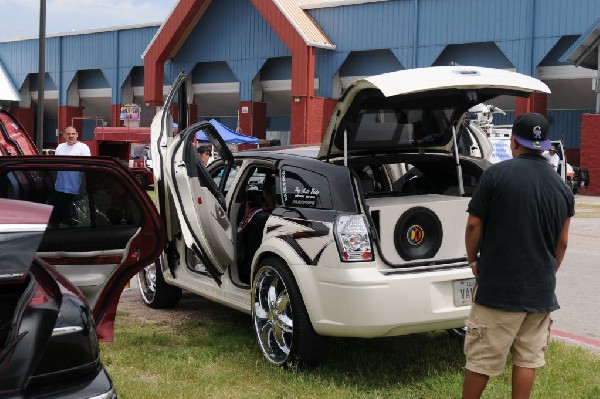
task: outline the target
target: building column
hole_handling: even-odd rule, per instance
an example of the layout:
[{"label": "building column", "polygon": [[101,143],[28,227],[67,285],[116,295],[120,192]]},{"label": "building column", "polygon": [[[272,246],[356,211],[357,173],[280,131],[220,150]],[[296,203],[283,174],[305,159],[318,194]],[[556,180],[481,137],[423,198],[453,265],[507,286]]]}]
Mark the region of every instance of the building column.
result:
[{"label": "building column", "polygon": [[241,133],[247,135],[261,139],[266,139],[266,103],[260,102],[240,101],[238,111],[239,125]]},{"label": "building column", "polygon": [[[83,108],[78,106],[58,106],[58,127],[60,134],[64,131],[66,127],[72,125],[76,128],[78,132],[82,132],[83,124],[81,119],[73,120],[71,118],[77,117],[81,117],[83,112]],[[63,142],[61,134],[59,135],[59,143]]]},{"label": "building column", "polygon": [[307,143],[311,143],[320,144],[322,141],[334,109],[338,102],[336,99],[320,97],[312,97],[309,101],[307,124],[307,132],[306,137]]},{"label": "building column", "polygon": [[533,92],[528,98],[518,97],[516,98],[515,107],[515,118],[523,113],[534,112],[547,116],[547,94],[545,93]]},{"label": "building column", "polygon": [[589,170],[590,186],[582,190],[582,194],[591,195],[600,195],[600,153],[598,149],[600,146],[600,115],[596,114],[582,114],[580,154],[580,166]]},{"label": "building column", "polygon": [[35,110],[32,108],[15,107],[10,110],[11,114],[15,117],[22,126],[31,139],[35,142],[35,136],[36,132],[35,127],[35,117],[36,119]]},{"label": "building column", "polygon": [[198,122],[198,108],[197,104],[189,104],[188,107],[188,126],[189,126],[197,122]]},{"label": "building column", "polygon": [[113,127],[119,127],[123,124],[120,118],[121,108],[121,104],[113,104],[111,105],[110,114],[110,126]]},{"label": "building column", "polygon": [[335,99],[311,96],[310,97],[296,96],[292,96],[292,110],[291,131],[290,144],[320,144],[323,138],[334,109],[338,101]]}]

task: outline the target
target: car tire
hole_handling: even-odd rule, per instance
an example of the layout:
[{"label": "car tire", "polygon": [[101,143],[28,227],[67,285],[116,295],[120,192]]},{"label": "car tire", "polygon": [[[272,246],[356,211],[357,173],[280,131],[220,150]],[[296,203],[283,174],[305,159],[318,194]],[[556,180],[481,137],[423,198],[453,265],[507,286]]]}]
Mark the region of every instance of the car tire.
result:
[{"label": "car tire", "polygon": [[159,259],[153,264],[146,267],[137,274],[137,279],[142,301],[149,307],[155,309],[169,308],[175,306],[180,299],[182,292],[181,288],[169,285],[165,281],[162,272]]},{"label": "car tire", "polygon": [[289,268],[280,258],[270,257],[260,263],[253,282],[252,293],[252,314],[253,326],[258,344],[263,354],[268,361],[284,368],[290,368],[295,367],[304,368],[317,366],[326,355],[328,339],[316,333],[312,326],[298,286]]}]

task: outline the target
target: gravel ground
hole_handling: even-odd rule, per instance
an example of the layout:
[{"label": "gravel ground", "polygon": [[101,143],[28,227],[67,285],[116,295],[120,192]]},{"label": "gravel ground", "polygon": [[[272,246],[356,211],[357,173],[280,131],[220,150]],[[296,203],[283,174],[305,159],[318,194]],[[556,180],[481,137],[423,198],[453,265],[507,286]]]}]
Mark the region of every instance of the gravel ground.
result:
[{"label": "gravel ground", "polygon": [[181,299],[175,307],[171,309],[152,309],[148,307],[142,302],[137,283],[137,279],[133,278],[130,283],[130,287],[125,289],[122,294],[117,311],[127,313],[127,318],[117,316],[116,323],[143,323],[154,325],[158,328],[163,325],[174,324],[179,324],[185,321],[191,320],[209,323],[219,320],[227,320],[236,321],[245,320],[250,327],[250,316],[193,294],[184,291]]}]

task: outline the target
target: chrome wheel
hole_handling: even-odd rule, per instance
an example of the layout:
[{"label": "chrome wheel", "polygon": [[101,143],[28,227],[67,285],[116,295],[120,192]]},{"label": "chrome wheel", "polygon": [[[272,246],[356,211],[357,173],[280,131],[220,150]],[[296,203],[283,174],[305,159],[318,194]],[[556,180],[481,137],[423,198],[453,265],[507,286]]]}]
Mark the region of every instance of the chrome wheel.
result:
[{"label": "chrome wheel", "polygon": [[156,264],[153,264],[146,267],[137,274],[138,284],[143,301],[147,304],[151,303],[155,295],[156,291]]},{"label": "chrome wheel", "polygon": [[257,341],[262,353],[269,362],[285,367],[299,366],[299,367],[318,365],[326,352],[327,344],[327,339],[319,335],[314,331],[299,289],[294,277],[289,268],[280,258],[268,258],[261,262],[254,279],[252,295],[252,311],[253,325]]},{"label": "chrome wheel", "polygon": [[462,338],[466,337],[467,327],[460,327],[458,328],[447,329],[447,332],[451,335]]},{"label": "chrome wheel", "polygon": [[179,301],[182,292],[180,288],[169,285],[165,282],[160,264],[160,259],[153,264],[149,265],[140,271],[137,275],[138,284],[142,300],[148,306],[155,309],[171,307],[175,305]]},{"label": "chrome wheel", "polygon": [[286,361],[289,355],[292,344],[293,334],[293,315],[287,289],[277,271],[270,267],[267,267],[262,269],[256,279],[256,284],[254,302],[254,325],[255,329],[261,349],[267,358],[274,363],[281,364]]}]

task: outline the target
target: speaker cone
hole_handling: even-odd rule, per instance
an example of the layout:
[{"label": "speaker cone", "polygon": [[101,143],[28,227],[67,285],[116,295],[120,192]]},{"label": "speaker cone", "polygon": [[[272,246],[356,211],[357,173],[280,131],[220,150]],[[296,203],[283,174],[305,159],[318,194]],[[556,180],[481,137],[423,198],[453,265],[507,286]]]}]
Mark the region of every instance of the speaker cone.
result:
[{"label": "speaker cone", "polygon": [[400,256],[406,261],[431,258],[435,256],[441,246],[443,235],[443,230],[441,222],[435,213],[428,208],[420,207],[415,207],[409,209],[401,215],[397,223],[394,232],[394,241],[396,249]]}]

